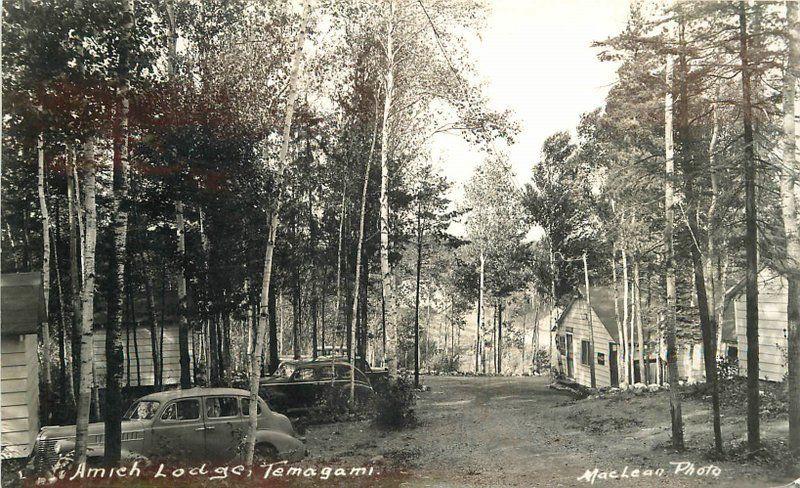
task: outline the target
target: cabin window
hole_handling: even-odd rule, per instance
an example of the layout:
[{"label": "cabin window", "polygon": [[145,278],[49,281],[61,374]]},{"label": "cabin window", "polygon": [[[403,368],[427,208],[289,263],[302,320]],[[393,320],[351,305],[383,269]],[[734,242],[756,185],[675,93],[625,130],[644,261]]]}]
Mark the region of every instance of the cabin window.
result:
[{"label": "cabin window", "polygon": [[728,346],[727,353],[728,360],[729,359],[734,360],[738,359],[738,347],[734,346]]},{"label": "cabin window", "polygon": [[581,340],[581,363],[585,365],[589,365],[590,355],[590,342],[586,340]]},{"label": "cabin window", "polygon": [[603,366],[601,365],[605,365],[605,354],[603,353],[597,353],[597,364]]}]

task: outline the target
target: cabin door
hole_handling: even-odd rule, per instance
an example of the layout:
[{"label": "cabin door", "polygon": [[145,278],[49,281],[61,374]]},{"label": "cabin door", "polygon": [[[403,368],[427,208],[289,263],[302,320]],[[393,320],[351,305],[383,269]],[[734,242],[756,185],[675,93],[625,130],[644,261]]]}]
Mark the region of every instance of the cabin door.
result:
[{"label": "cabin door", "polygon": [[618,355],[618,346],[613,343],[609,343],[609,359],[610,379],[612,387],[618,387],[619,385]]},{"label": "cabin door", "polygon": [[573,342],[573,335],[567,332],[565,346],[567,369],[567,377],[574,378],[574,365]]}]

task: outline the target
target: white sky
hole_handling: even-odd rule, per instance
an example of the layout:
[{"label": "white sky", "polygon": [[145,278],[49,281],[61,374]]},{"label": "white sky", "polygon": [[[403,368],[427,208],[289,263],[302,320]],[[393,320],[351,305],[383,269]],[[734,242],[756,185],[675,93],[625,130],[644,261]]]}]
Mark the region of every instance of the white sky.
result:
[{"label": "white sky", "polygon": [[[621,31],[627,18],[629,4],[628,0],[487,0],[491,9],[482,41],[471,47],[481,75],[487,82],[487,92],[494,109],[512,109],[522,129],[515,145],[510,148],[509,154],[520,184],[527,182],[532,166],[538,161],[542,143],[547,136],[559,130],[573,130],[582,114],[601,105],[610,86],[615,80],[615,64],[597,60],[597,49],[590,47],[593,41],[602,40]],[[462,141],[459,135],[437,135],[432,154],[434,161],[438,160],[446,176],[455,184],[452,197],[459,199],[463,185],[482,156]]]}]

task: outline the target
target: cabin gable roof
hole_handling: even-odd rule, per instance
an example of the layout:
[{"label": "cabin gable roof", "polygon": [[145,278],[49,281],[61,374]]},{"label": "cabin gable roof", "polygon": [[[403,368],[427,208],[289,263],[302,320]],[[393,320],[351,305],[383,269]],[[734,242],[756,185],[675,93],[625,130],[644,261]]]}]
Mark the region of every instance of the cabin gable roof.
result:
[{"label": "cabin gable roof", "polygon": [[[614,293],[613,288],[606,286],[595,287],[590,289],[591,308],[610,336],[618,345],[620,342],[616,321],[616,316],[614,308]],[[574,304],[579,300],[584,300],[585,293],[579,291],[577,295],[571,300],[557,320],[557,324],[560,325],[571,310]]]},{"label": "cabin gable roof", "polygon": [[0,320],[1,324],[0,331],[3,335],[16,335],[37,334],[39,330],[39,324],[45,320],[45,308],[41,274],[37,271],[27,273],[5,273],[0,276]]}]

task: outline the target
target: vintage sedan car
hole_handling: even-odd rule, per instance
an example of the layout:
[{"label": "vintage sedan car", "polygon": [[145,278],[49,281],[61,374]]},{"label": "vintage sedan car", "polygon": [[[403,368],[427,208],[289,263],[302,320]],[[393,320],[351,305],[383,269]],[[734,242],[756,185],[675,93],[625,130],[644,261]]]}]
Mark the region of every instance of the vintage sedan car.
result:
[{"label": "vintage sedan car", "polygon": [[[230,388],[192,388],[192,389],[164,391],[147,395],[134,402],[124,415],[122,425],[122,455],[127,458],[143,456],[149,459],[182,459],[228,461],[243,457],[245,440],[249,419],[249,391]],[[286,416],[272,411],[264,401],[259,398],[256,446],[258,456],[297,461],[305,456],[306,448]],[[69,426],[49,426],[42,428],[37,437],[31,457],[32,464],[38,468],[51,468],[59,457],[74,450],[75,442],[75,425]],[[87,453],[90,458],[104,456],[104,423],[89,423]]]},{"label": "vintage sedan car", "polygon": [[[261,379],[259,393],[269,404],[271,408],[283,413],[291,414],[308,411],[317,408],[339,408],[346,404],[349,399],[352,367],[349,363],[334,359],[328,360],[318,359],[305,361],[286,361],[280,365],[275,374]],[[375,399],[375,393],[366,375],[359,369],[355,367],[355,392],[357,407],[365,408]]]}]

